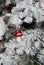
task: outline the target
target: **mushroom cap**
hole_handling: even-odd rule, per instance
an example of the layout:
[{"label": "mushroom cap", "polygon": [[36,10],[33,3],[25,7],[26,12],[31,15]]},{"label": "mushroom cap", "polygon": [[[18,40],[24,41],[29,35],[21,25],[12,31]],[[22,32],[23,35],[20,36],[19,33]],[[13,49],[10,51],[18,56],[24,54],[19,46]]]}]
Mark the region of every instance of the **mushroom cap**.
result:
[{"label": "mushroom cap", "polygon": [[20,37],[24,34],[20,31],[15,31],[14,36],[19,37]]}]

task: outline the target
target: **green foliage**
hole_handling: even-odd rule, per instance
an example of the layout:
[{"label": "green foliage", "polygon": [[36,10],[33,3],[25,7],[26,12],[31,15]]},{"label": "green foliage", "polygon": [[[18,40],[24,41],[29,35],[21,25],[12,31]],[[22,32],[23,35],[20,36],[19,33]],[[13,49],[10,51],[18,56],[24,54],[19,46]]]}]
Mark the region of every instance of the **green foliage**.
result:
[{"label": "green foliage", "polygon": [[20,57],[22,61],[22,65],[43,65],[39,60],[37,57],[37,52],[34,56],[28,55],[24,52],[22,56],[21,54]]},{"label": "green foliage", "polygon": [[30,58],[24,51],[23,55],[20,56],[20,57],[22,60],[22,65],[33,65],[32,59],[31,61]]}]

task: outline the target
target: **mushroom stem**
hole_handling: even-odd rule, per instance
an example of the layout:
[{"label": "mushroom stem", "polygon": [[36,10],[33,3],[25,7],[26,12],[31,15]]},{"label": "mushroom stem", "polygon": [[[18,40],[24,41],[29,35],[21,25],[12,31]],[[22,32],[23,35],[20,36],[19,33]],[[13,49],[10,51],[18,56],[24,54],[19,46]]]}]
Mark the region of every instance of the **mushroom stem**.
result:
[{"label": "mushroom stem", "polygon": [[16,37],[16,42],[21,42],[21,38],[20,37]]}]

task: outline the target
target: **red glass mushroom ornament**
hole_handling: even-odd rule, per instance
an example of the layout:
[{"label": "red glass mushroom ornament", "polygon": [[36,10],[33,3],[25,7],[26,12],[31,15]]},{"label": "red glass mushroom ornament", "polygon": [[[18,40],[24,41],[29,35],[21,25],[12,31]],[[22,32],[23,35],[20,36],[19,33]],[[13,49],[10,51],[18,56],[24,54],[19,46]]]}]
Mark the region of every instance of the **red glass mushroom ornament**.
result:
[{"label": "red glass mushroom ornament", "polygon": [[8,11],[9,10],[8,5],[5,5],[5,10]]},{"label": "red glass mushroom ornament", "polygon": [[16,31],[15,30],[14,35],[16,38],[16,42],[21,42],[21,36],[24,34],[20,31]]}]

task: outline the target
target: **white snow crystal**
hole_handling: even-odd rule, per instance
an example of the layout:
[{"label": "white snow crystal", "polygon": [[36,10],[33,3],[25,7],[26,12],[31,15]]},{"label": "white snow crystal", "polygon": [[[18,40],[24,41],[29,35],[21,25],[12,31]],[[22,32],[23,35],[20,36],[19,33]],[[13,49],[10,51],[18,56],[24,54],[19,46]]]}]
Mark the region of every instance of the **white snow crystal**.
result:
[{"label": "white snow crystal", "polygon": [[23,0],[26,1],[30,4],[34,3],[33,2],[33,0]]},{"label": "white snow crystal", "polygon": [[8,56],[12,56],[13,54],[11,50],[12,49],[7,48],[5,51],[5,52]]},{"label": "white snow crystal", "polygon": [[[30,8],[28,6],[24,11],[24,15],[27,16],[28,16],[32,17],[32,13]],[[30,6],[30,5],[29,4],[29,6]]]},{"label": "white snow crystal", "polygon": [[17,48],[16,53],[19,55],[23,54],[23,47],[22,47],[18,49]]},{"label": "white snow crystal", "polygon": [[22,21],[15,15],[11,17],[9,21],[11,22],[11,24],[17,25],[18,23],[18,25],[22,23]]},{"label": "white snow crystal", "polygon": [[41,62],[44,62],[44,50],[43,48],[40,52],[40,54],[38,54],[38,57]]},{"label": "white snow crystal", "polygon": [[44,10],[43,12],[40,8],[39,10],[39,22],[44,21]]},{"label": "white snow crystal", "polygon": [[[36,12],[38,13],[37,16],[38,14],[37,18],[38,16],[38,21],[36,21],[38,24],[39,25],[43,24],[40,22],[44,21],[44,4],[42,2],[38,2],[40,3],[37,3],[35,7],[36,7]],[[40,23],[42,24],[39,24]]]},{"label": "white snow crystal", "polygon": [[6,0],[6,5],[8,5],[12,2],[10,0]]},{"label": "white snow crystal", "polygon": [[33,22],[32,21],[32,17],[27,16],[24,20],[24,22],[29,23]]},{"label": "white snow crystal", "polygon": [[27,5],[29,5],[26,1],[22,1],[18,3],[16,7],[17,7],[18,10],[20,8],[22,10],[24,8],[30,7]]},{"label": "white snow crystal", "polygon": [[40,6],[44,11],[44,3],[40,1]]},{"label": "white snow crystal", "polygon": [[23,0],[15,0],[16,4],[17,4]]},{"label": "white snow crystal", "polygon": [[6,26],[4,22],[2,17],[0,17],[0,39],[1,41],[2,37],[6,31]]},{"label": "white snow crystal", "polygon": [[15,25],[17,29],[19,29],[21,24],[22,24],[22,20],[19,19],[17,15],[14,15],[9,19],[10,23]]},{"label": "white snow crystal", "polygon": [[12,65],[12,60],[9,56],[5,56],[5,57],[2,62],[3,64],[4,65]]},{"label": "white snow crystal", "polygon": [[37,49],[41,48],[40,47],[40,41],[36,41],[35,44],[34,44]]},{"label": "white snow crystal", "polygon": [[20,12],[19,15],[20,19],[23,19],[25,16],[23,12]]}]

